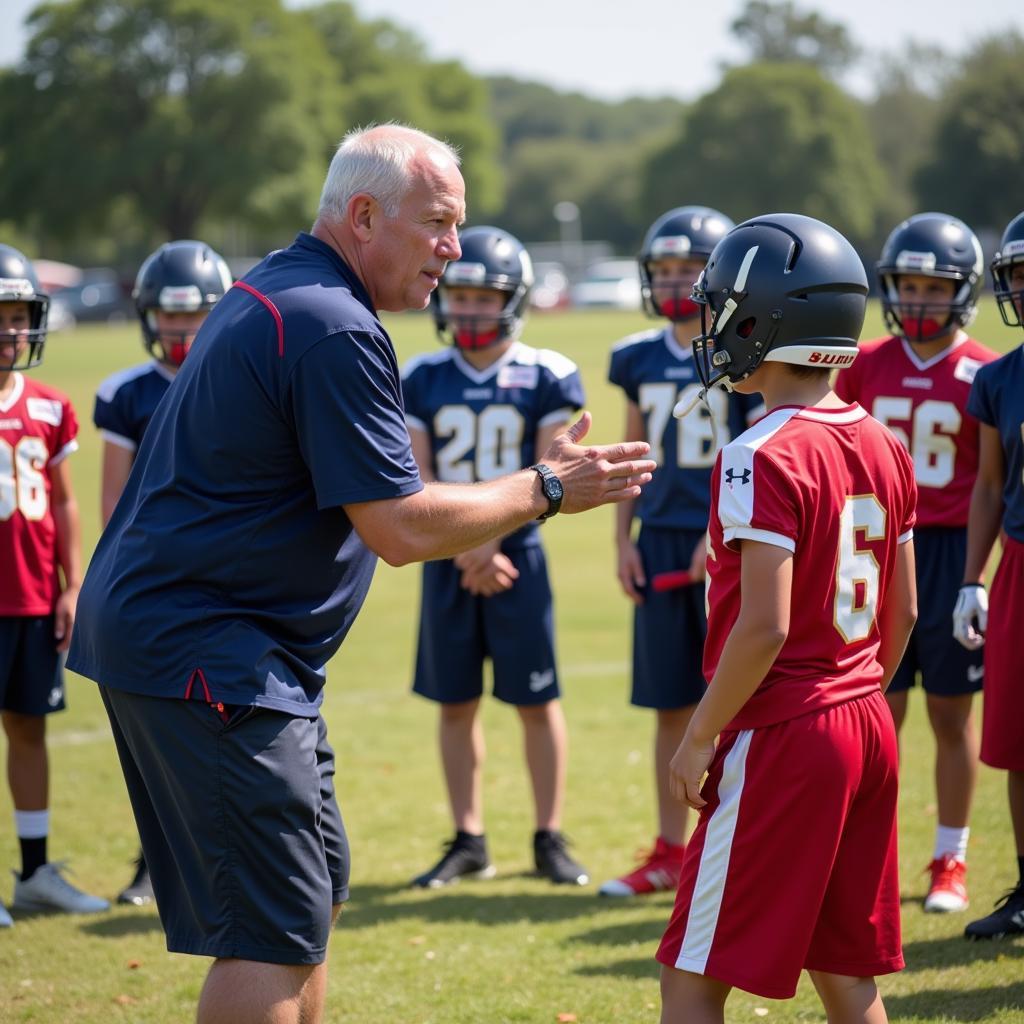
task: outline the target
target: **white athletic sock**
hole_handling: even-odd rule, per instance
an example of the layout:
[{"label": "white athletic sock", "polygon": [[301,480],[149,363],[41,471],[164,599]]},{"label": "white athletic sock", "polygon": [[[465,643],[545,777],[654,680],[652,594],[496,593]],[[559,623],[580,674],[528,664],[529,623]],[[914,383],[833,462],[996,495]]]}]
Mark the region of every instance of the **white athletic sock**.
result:
[{"label": "white athletic sock", "polygon": [[26,811],[14,810],[16,832],[18,839],[39,839],[48,837],[49,825],[49,810],[33,811]]},{"label": "white athletic sock", "polygon": [[969,827],[960,828],[938,825],[936,831],[934,859],[939,859],[947,855],[951,855],[962,862],[966,863],[966,854],[970,829]]}]

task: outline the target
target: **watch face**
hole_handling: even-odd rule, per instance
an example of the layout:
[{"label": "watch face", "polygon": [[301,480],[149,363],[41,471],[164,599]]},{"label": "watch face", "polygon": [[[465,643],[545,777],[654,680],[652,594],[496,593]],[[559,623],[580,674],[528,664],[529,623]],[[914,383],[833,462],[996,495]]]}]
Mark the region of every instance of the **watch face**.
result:
[{"label": "watch face", "polygon": [[562,499],[563,495],[563,488],[561,482],[556,478],[552,477],[545,480],[545,488],[544,486],[545,496],[551,501],[558,501]]}]

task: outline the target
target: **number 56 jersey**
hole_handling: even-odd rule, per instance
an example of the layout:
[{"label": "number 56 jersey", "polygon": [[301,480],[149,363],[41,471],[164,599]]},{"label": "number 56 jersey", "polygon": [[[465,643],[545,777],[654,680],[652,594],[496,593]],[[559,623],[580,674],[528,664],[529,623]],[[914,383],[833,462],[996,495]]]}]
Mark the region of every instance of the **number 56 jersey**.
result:
[{"label": "number 56 jersey", "polygon": [[[555,351],[535,349],[517,340],[490,366],[478,371],[454,347],[413,358],[403,370],[402,385],[407,424],[425,432],[430,439],[435,475],[438,481],[466,483],[487,481],[531,466],[542,454],[535,450],[538,429],[549,424],[567,422],[584,403],[583,385],[575,363]],[[504,540],[503,551],[538,542],[536,524],[529,524]]]},{"label": "number 56 jersey", "polygon": [[967,413],[967,401],[976,371],[983,365],[996,359],[998,355],[960,331],[949,347],[923,362],[906,340],[894,336],[861,344],[856,362],[836,375],[835,391],[844,400],[858,403],[893,432],[912,456],[918,488],[917,524],[921,527],[966,527],[972,487],[978,470],[979,430],[977,419]]},{"label": "number 56 jersey", "polygon": [[911,540],[917,496],[911,459],[896,437],[856,404],[837,408],[778,407],[722,450],[713,472],[707,560],[709,620],[704,657],[704,675],[710,682],[740,610],[742,541],[756,541],[781,547],[793,554],[790,626],[786,641],[762,683],[728,726],[735,729],[760,728],[877,691],[883,672],[878,656],[880,640],[877,616],[887,597],[899,545]]},{"label": "number 56 jersey", "polygon": [[42,616],[52,613],[59,593],[56,534],[50,501],[51,484],[49,470],[77,448],[77,420],[69,399],[57,390],[15,372],[13,387],[6,400],[0,400],[0,616]]}]

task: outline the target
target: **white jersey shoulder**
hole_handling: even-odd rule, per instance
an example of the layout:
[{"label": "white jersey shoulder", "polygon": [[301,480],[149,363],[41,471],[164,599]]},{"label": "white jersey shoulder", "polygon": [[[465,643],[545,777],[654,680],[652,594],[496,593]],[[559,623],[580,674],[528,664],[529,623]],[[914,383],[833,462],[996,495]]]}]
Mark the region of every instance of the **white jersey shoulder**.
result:
[{"label": "white jersey shoulder", "polygon": [[561,380],[576,372],[578,367],[571,359],[556,351],[548,349],[536,349],[521,342],[515,347],[514,362],[520,365],[537,365],[547,370],[557,379]]},{"label": "white jersey shoulder", "polygon": [[101,400],[108,403],[113,401],[118,391],[126,385],[151,373],[160,373],[159,367],[151,361],[116,372],[104,380],[97,389],[97,397]]},{"label": "white jersey shoulder", "polygon": [[640,343],[659,341],[663,336],[665,332],[665,328],[651,328],[627,336],[614,344],[611,350],[613,353]]},{"label": "white jersey shoulder", "polygon": [[402,379],[406,379],[414,372],[421,367],[438,365],[452,360],[455,350],[451,348],[441,349],[441,350],[424,353],[411,357],[403,366],[401,372]]}]

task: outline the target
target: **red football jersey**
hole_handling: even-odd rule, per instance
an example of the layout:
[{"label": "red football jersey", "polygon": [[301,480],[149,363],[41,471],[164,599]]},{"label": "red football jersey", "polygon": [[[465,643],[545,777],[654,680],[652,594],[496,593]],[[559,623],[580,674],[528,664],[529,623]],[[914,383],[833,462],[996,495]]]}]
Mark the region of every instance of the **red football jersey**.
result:
[{"label": "red football jersey", "polygon": [[999,356],[961,331],[949,347],[926,361],[920,360],[908,342],[895,336],[862,343],[856,362],[836,375],[835,392],[846,401],[859,403],[896,435],[911,454],[919,490],[917,514],[918,526],[963,527],[967,523],[970,497],[978,467],[979,431],[978,421],[966,412],[967,400],[976,370]]},{"label": "red football jersey", "polygon": [[857,405],[834,409],[778,407],[722,450],[714,471],[708,541],[708,631],[704,654],[704,674],[710,682],[741,605],[741,551],[737,541],[754,540],[777,545],[793,552],[792,607],[789,634],[769,673],[727,728],[744,729],[766,726],[878,690],[883,671],[877,655],[881,639],[875,618],[887,595],[899,544],[911,538],[917,496],[911,459],[894,436]]},{"label": "red football jersey", "polygon": [[50,505],[51,482],[48,470],[77,448],[78,423],[69,399],[60,392],[16,372],[13,390],[5,400],[0,399],[0,568],[0,616],[43,616],[52,613],[60,590],[58,572],[55,525]]}]

